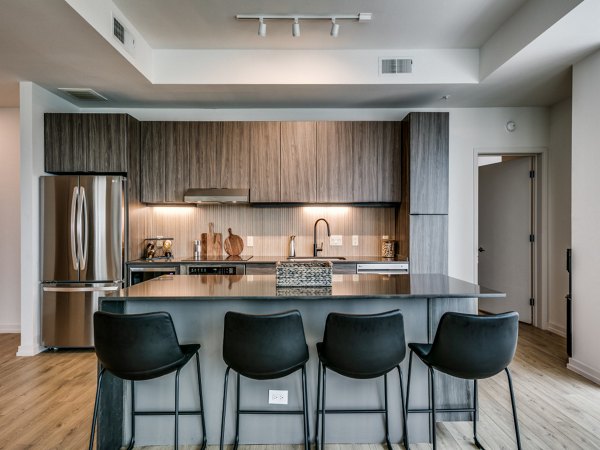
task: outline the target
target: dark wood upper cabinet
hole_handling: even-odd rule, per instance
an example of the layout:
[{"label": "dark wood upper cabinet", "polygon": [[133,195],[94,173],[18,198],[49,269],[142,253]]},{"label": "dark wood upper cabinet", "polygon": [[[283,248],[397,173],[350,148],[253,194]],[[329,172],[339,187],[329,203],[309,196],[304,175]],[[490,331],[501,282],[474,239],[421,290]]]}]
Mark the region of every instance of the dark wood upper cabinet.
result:
[{"label": "dark wood upper cabinet", "polygon": [[190,129],[189,122],[166,122],[165,151],[165,156],[164,160],[165,168],[165,202],[183,202],[184,191],[189,188],[190,135]]},{"label": "dark wood upper cabinet", "polygon": [[191,188],[215,188],[220,186],[220,166],[217,162],[217,145],[218,137],[222,131],[221,122],[189,122],[190,138],[190,151],[189,182]]},{"label": "dark wood upper cabinet", "polygon": [[316,151],[316,122],[281,122],[281,202],[288,203],[298,202],[303,203],[313,203],[317,201],[316,166],[317,162]]},{"label": "dark wood upper cabinet", "polygon": [[218,139],[216,161],[219,167],[220,177],[220,182],[218,187],[222,188],[243,189],[250,189],[250,122],[221,122],[221,128],[220,139]]},{"label": "dark wood upper cabinet", "polygon": [[281,166],[281,122],[252,122],[250,125],[250,149],[251,153],[250,174],[250,200],[253,203],[270,202],[281,202],[281,188],[280,184]]},{"label": "dark wood upper cabinet", "polygon": [[410,158],[410,214],[448,214],[449,146],[449,113],[420,112],[409,114],[405,120],[408,124],[407,128],[409,135],[404,141],[408,147]]},{"label": "dark wood upper cabinet", "polygon": [[353,173],[352,122],[317,122],[317,156],[316,160],[317,172],[317,202],[345,203],[353,201]]},{"label": "dark wood upper cabinet", "polygon": [[168,126],[166,122],[141,122],[141,201],[147,203],[161,203],[165,202],[165,166],[166,150],[168,145],[167,140],[167,130]]},{"label": "dark wood upper cabinet", "polygon": [[45,113],[44,120],[45,171],[51,173],[126,173],[128,169],[128,147],[130,139],[128,132],[128,122],[134,119],[125,114],[77,114]]},{"label": "dark wood upper cabinet", "polygon": [[381,138],[379,150],[378,169],[378,180],[377,195],[378,201],[383,202],[398,203],[402,201],[402,162],[401,123],[397,122],[375,122],[378,126]]}]

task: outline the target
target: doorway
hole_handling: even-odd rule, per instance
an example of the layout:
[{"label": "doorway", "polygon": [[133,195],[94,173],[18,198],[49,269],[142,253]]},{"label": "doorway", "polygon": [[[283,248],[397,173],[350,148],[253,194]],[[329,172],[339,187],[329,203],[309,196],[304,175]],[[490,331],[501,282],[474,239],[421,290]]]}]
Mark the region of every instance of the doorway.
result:
[{"label": "doorway", "polygon": [[495,314],[507,311],[517,311],[522,322],[534,324],[536,315],[536,221],[537,199],[535,178],[536,174],[537,156],[529,154],[523,155],[513,155],[478,155],[478,281],[480,285],[506,293],[507,297],[503,300],[481,299],[478,306],[481,311]]}]

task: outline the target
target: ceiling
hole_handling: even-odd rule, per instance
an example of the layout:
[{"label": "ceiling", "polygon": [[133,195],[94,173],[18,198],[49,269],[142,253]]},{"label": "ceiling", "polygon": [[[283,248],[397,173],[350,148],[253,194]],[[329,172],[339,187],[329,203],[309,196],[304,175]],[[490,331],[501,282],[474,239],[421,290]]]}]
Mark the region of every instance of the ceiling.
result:
[{"label": "ceiling", "polygon": [[[600,3],[596,0],[456,0],[304,1],[301,8],[293,0],[248,2],[237,0],[54,0],[3,0],[0,22],[0,107],[18,107],[18,81],[32,81],[57,94],[59,87],[91,87],[110,99],[104,103],[70,100],[81,107],[258,108],[433,108],[511,106],[547,106],[570,96],[571,66],[600,47],[600,30],[595,21],[600,15]],[[301,37],[291,38],[291,22],[267,22],[267,37],[257,36],[257,21],[236,21],[235,14],[353,14],[359,12],[373,12],[371,23],[342,22],[338,39],[329,37],[330,22],[301,22]],[[413,74],[384,78],[377,71],[379,58],[387,55],[407,57],[414,60]],[[133,47],[124,47],[112,37],[112,15],[124,23]]]}]

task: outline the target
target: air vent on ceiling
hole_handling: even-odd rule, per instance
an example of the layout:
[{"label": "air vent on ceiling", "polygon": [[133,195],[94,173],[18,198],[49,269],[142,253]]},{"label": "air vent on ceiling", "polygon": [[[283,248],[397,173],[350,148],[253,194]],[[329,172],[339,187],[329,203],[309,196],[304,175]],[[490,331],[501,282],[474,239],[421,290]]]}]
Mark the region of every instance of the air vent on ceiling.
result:
[{"label": "air vent on ceiling", "polygon": [[412,59],[390,58],[380,58],[380,74],[393,74],[412,73]]},{"label": "air vent on ceiling", "polygon": [[79,100],[90,101],[107,101],[107,98],[92,89],[88,88],[57,88],[61,91]]},{"label": "air vent on ceiling", "polygon": [[125,44],[125,29],[123,25],[115,18],[113,16],[113,35],[123,44]]}]

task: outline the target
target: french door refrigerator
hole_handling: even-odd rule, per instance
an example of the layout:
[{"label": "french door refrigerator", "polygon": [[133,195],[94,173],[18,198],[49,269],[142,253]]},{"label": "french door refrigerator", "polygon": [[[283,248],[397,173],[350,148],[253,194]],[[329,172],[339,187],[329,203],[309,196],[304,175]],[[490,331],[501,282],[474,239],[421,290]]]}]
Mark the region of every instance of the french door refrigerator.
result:
[{"label": "french door refrigerator", "polygon": [[41,177],[42,299],[42,345],[49,347],[93,347],[93,313],[97,310],[99,297],[122,287],[123,276],[125,213],[124,190],[125,178],[118,176],[96,176],[62,175]]}]

